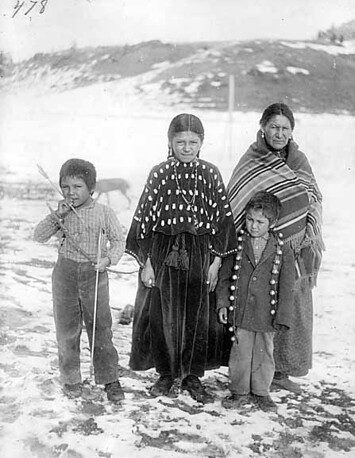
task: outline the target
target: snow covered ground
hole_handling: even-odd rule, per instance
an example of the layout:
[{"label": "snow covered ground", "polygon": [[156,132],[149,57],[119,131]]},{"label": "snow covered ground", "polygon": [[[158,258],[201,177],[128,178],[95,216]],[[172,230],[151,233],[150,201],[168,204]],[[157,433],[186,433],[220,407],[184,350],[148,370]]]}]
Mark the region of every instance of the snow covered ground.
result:
[{"label": "snow covered ground", "polygon": [[[120,355],[121,379],[127,397],[121,408],[109,406],[101,387],[93,387],[88,380],[82,400],[69,400],[62,394],[58,378],[56,346],[51,305],[51,271],[56,258],[56,241],[43,245],[32,243],[31,236],[34,226],[48,211],[44,200],[10,199],[5,196],[0,202],[1,227],[0,353],[0,456],[8,458],[62,458],[199,457],[253,457],[316,458],[351,457],[355,452],[354,354],[355,332],[354,283],[355,253],[353,198],[355,190],[354,175],[355,161],[353,135],[355,124],[354,117],[296,114],[295,138],[310,160],[324,195],[324,236],[327,249],[315,294],[314,351],[314,367],[308,376],[300,379],[305,392],[299,396],[282,391],[271,393],[278,405],[278,414],[266,414],[250,406],[240,411],[225,411],[219,402],[228,392],[227,369],[223,368],[207,373],[203,381],[215,397],[215,403],[201,407],[184,394],[173,400],[166,398],[149,399],[147,389],[155,379],[155,372],[135,373],[128,368],[131,327],[118,324],[120,312],[126,304],[134,302],[137,274],[110,274],[111,302],[114,319],[114,341]],[[110,201],[124,225],[128,226],[146,176],[151,166],[165,158],[167,149],[166,131],[171,118],[179,112],[158,105],[144,106],[131,94],[122,93],[108,84],[34,99],[29,93],[3,97],[0,105],[1,143],[0,177],[3,185],[21,182],[42,182],[35,165],[39,162],[56,183],[60,164],[70,157],[82,157],[95,163],[100,178],[123,176],[130,181],[133,204],[129,208],[125,199],[117,193],[112,193]],[[224,113],[198,113],[205,124],[206,137],[201,156],[219,165],[226,183],[238,158],[255,137],[260,113],[235,113],[232,136]],[[89,378],[89,354],[87,342],[83,335],[82,361],[84,378]],[[137,266],[131,258],[124,256],[117,269],[124,271],[135,270]],[[227,148],[233,143],[233,155]]]}]

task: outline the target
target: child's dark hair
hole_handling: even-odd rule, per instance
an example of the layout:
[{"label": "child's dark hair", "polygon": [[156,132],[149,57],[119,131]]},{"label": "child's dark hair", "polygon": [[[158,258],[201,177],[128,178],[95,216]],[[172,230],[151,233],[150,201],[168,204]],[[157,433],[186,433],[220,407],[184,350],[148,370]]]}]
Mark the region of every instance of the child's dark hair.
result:
[{"label": "child's dark hair", "polygon": [[250,209],[261,210],[263,215],[269,220],[270,224],[274,224],[278,220],[281,210],[281,203],[278,197],[271,193],[264,191],[259,191],[252,197],[246,205],[245,210],[246,214]]},{"label": "child's dark hair", "polygon": [[59,177],[59,183],[61,187],[62,178],[67,177],[75,177],[83,179],[85,183],[90,191],[94,191],[96,183],[96,170],[94,166],[91,162],[80,159],[74,158],[66,161],[62,166],[60,170]]},{"label": "child's dark hair", "polygon": [[182,113],[174,117],[171,122],[169,126],[168,133],[168,138],[170,142],[177,133],[187,131],[196,133],[199,137],[202,142],[204,139],[204,128],[202,123],[200,119],[195,115],[186,113]]}]

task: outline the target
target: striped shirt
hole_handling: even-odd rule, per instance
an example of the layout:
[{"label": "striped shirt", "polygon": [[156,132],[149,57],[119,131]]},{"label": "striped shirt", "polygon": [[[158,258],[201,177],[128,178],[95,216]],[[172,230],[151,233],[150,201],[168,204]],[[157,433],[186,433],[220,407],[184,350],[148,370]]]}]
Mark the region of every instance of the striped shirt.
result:
[{"label": "striped shirt", "polygon": [[97,251],[100,227],[102,231],[101,242],[101,258],[105,257],[109,257],[112,265],[116,265],[124,253],[125,241],[121,226],[113,210],[107,206],[92,201],[89,205],[76,209],[78,215],[71,211],[62,221],[65,230],[61,229],[57,218],[55,214],[51,214],[45,217],[37,226],[34,233],[34,240],[41,243],[46,242],[55,234],[59,235],[61,241],[58,250],[58,254],[63,257],[78,262],[88,262],[88,259],[80,251],[80,249],[86,253],[93,263],[96,263],[97,257]]}]

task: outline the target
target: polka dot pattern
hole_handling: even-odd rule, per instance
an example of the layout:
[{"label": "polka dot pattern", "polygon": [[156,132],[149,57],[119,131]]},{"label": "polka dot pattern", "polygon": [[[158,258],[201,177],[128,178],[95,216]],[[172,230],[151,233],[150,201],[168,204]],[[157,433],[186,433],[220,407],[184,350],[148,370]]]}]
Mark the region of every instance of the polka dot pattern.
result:
[{"label": "polka dot pattern", "polygon": [[[234,231],[233,220],[228,201],[225,188],[219,170],[214,165],[200,159],[191,163],[182,163],[173,158],[169,159],[153,168],[150,173],[133,219],[137,224],[137,238],[143,240],[155,231],[170,235],[186,232],[198,235],[210,233],[216,241],[215,254],[227,252],[223,247],[227,243],[226,234]],[[229,245],[228,252],[235,249]]]}]

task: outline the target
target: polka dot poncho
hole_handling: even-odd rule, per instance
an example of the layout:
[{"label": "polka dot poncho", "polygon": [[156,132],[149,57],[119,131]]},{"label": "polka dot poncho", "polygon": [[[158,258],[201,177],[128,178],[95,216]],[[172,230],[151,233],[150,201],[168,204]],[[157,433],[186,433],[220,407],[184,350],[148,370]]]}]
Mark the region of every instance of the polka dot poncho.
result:
[{"label": "polka dot poncho", "polygon": [[148,255],[152,235],[156,232],[171,236],[188,233],[198,236],[210,233],[210,249],[216,256],[225,256],[236,251],[236,240],[232,214],[221,175],[217,167],[206,161],[199,159],[189,163],[183,163],[172,157],[156,166],[151,170],[136,210],[127,241],[127,252],[135,257],[142,265]]}]

